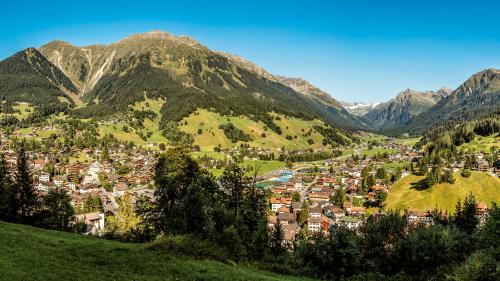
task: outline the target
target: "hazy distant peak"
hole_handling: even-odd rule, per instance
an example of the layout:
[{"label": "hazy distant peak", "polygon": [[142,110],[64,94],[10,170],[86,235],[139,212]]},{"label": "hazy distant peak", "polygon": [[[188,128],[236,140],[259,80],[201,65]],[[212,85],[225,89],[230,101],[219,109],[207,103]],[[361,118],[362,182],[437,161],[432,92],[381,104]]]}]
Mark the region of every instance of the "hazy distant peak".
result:
[{"label": "hazy distant peak", "polygon": [[154,40],[168,40],[174,42],[186,44],[192,46],[203,46],[200,43],[191,37],[183,35],[178,36],[164,31],[157,30],[153,30],[148,32],[135,34],[129,36],[119,41],[119,43],[124,43],[128,41]]}]

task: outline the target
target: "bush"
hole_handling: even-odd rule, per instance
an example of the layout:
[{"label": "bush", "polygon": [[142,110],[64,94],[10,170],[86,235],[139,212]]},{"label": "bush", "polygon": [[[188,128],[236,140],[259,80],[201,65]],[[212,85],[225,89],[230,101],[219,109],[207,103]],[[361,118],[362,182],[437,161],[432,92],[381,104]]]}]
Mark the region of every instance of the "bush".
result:
[{"label": "bush", "polygon": [[469,169],[463,169],[461,172],[461,176],[467,178],[469,178],[471,175],[471,170]]},{"label": "bush", "polygon": [[165,236],[151,243],[147,248],[153,250],[170,254],[187,256],[198,259],[208,258],[220,261],[228,260],[229,255],[227,254],[226,250],[212,242],[206,240],[202,240],[194,236],[188,235],[168,235],[170,236]]}]

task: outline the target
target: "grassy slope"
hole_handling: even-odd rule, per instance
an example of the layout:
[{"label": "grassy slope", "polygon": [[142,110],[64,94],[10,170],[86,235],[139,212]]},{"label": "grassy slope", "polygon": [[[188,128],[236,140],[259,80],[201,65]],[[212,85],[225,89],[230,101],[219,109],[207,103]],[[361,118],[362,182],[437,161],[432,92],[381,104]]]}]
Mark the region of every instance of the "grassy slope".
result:
[{"label": "grassy slope", "polygon": [[[34,107],[28,104],[23,102],[24,103],[19,103],[16,105],[14,105],[12,106],[14,110],[18,110],[21,112],[12,114],[14,116],[18,119],[20,120],[24,120],[25,119],[31,114],[34,112]],[[3,116],[8,115],[12,115],[10,114],[8,114],[0,113],[0,118]]]},{"label": "grassy slope", "polygon": [[[281,120],[274,121],[283,131],[281,136],[272,131],[264,129],[265,125],[261,122],[256,122],[247,118],[241,117],[226,117],[219,114],[202,109],[199,109],[196,114],[193,114],[183,119],[181,129],[182,130],[195,136],[195,142],[200,146],[203,151],[212,151],[214,147],[220,144],[223,148],[230,148],[241,143],[234,144],[225,136],[223,131],[219,127],[220,124],[232,123],[238,128],[250,135],[254,140],[248,143],[253,147],[275,148],[279,148],[283,146],[288,149],[318,148],[323,147],[321,143],[324,138],[320,134],[313,130],[311,137],[305,137],[302,135],[315,125],[323,124],[318,120],[310,121],[306,121],[295,118],[286,118],[280,114]],[[288,135],[298,137],[290,141],[285,138]],[[310,138],[314,140],[314,144],[310,145],[306,142]],[[198,134],[198,129],[202,129],[202,134]],[[266,134],[265,138],[261,137],[262,133]],[[184,124],[187,120],[187,125]]]},{"label": "grassy slope", "polygon": [[482,151],[488,153],[490,152],[490,148],[495,146],[500,149],[500,136],[497,134],[492,134],[492,135],[485,137],[479,135],[474,138],[471,142],[467,143],[461,145],[460,148],[464,148],[468,150],[476,152],[480,152]]},{"label": "grassy slope", "polygon": [[298,278],[286,277],[271,273],[240,266],[231,265],[209,260],[194,260],[183,257],[169,255],[146,249],[146,244],[129,244],[92,238],[74,234],[43,230],[25,226],[0,222],[0,280],[149,280],[302,280]]},{"label": "grassy slope", "polygon": [[484,202],[489,204],[493,201],[500,201],[500,179],[493,177],[481,172],[473,172],[470,178],[462,178],[459,174],[455,174],[456,181],[454,184],[442,183],[425,190],[417,190],[415,186],[423,177],[411,175],[401,179],[392,186],[386,201],[386,209],[391,209],[402,210],[405,208],[414,209],[423,211],[435,208],[447,210],[453,212],[458,199],[464,199],[469,192],[473,192],[478,202]]}]

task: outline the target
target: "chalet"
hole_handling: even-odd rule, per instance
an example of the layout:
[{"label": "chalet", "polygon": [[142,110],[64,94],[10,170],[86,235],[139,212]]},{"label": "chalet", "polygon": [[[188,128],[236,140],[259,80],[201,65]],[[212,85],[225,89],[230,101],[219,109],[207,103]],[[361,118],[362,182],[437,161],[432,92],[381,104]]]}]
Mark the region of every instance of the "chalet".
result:
[{"label": "chalet", "polygon": [[43,159],[36,159],[33,166],[35,170],[42,170],[44,168],[45,164],[45,160]]},{"label": "chalet", "polygon": [[308,196],[311,201],[319,202],[324,201],[329,201],[331,195],[325,192],[312,192],[314,193],[310,193]]},{"label": "chalet", "polygon": [[278,221],[280,221],[282,225],[294,224],[296,220],[295,217],[295,215],[291,213],[279,213],[277,217]]},{"label": "chalet", "polygon": [[99,213],[93,212],[95,213],[88,213],[84,214],[76,215],[76,222],[80,222],[85,224],[87,228],[85,233],[87,234],[94,235],[99,235],[104,231],[105,225],[105,217],[103,213]]},{"label": "chalet", "polygon": [[322,214],[322,209],[318,207],[314,208],[310,208],[309,211],[309,216],[312,218],[320,218]]},{"label": "chalet", "polygon": [[486,213],[488,209],[487,204],[482,202],[478,202],[476,205],[476,215],[480,217],[484,216]]},{"label": "chalet", "polygon": [[277,212],[279,208],[283,207],[284,206],[290,206],[291,204],[291,198],[285,197],[278,198],[272,197],[270,200],[271,207],[272,211]]},{"label": "chalet", "polygon": [[62,186],[63,182],[64,182],[61,176],[57,176],[55,177],[54,177],[53,181],[55,185],[59,187]]},{"label": "chalet", "polygon": [[478,164],[478,170],[483,172],[487,172],[490,169],[489,162],[484,160],[483,161],[479,161]]},{"label": "chalet", "polygon": [[359,218],[348,216],[342,216],[337,222],[337,223],[342,224],[346,226],[350,229],[354,229],[358,228],[361,224],[361,220],[357,219]]},{"label": "chalet", "polygon": [[91,174],[98,174],[101,170],[100,163],[97,161],[96,161],[90,165],[88,173],[89,172]]},{"label": "chalet", "polygon": [[116,196],[123,196],[128,189],[128,185],[126,183],[122,182],[119,182],[115,184],[113,188],[113,195]]},{"label": "chalet", "polygon": [[81,184],[79,188],[79,192],[83,194],[94,193],[98,192],[99,190],[97,185],[93,184]]},{"label": "chalet", "polygon": [[363,207],[351,207],[350,214],[354,216],[363,216],[365,213],[365,208]]},{"label": "chalet", "polygon": [[290,208],[286,207],[287,206],[283,206],[278,209],[278,213],[290,213]]},{"label": "chalet", "polygon": [[39,180],[40,182],[44,182],[46,183],[50,182],[50,175],[48,174],[44,174],[46,173],[42,174],[39,176]]},{"label": "chalet", "polygon": [[315,232],[319,232],[322,230],[322,226],[323,220],[320,215],[319,217],[311,217],[309,218],[307,223],[308,225],[308,231],[313,233]]}]

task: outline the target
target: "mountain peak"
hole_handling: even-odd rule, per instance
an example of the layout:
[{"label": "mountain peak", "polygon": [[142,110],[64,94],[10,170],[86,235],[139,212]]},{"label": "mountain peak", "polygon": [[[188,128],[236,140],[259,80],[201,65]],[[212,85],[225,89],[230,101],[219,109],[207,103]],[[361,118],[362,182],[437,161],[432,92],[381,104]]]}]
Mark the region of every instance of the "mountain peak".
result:
[{"label": "mountain peak", "polygon": [[164,31],[158,30],[153,30],[148,32],[135,34],[129,36],[119,41],[120,42],[134,41],[151,40],[166,40],[178,43],[186,44],[192,46],[203,46],[200,43],[191,37],[183,35],[178,36]]}]

